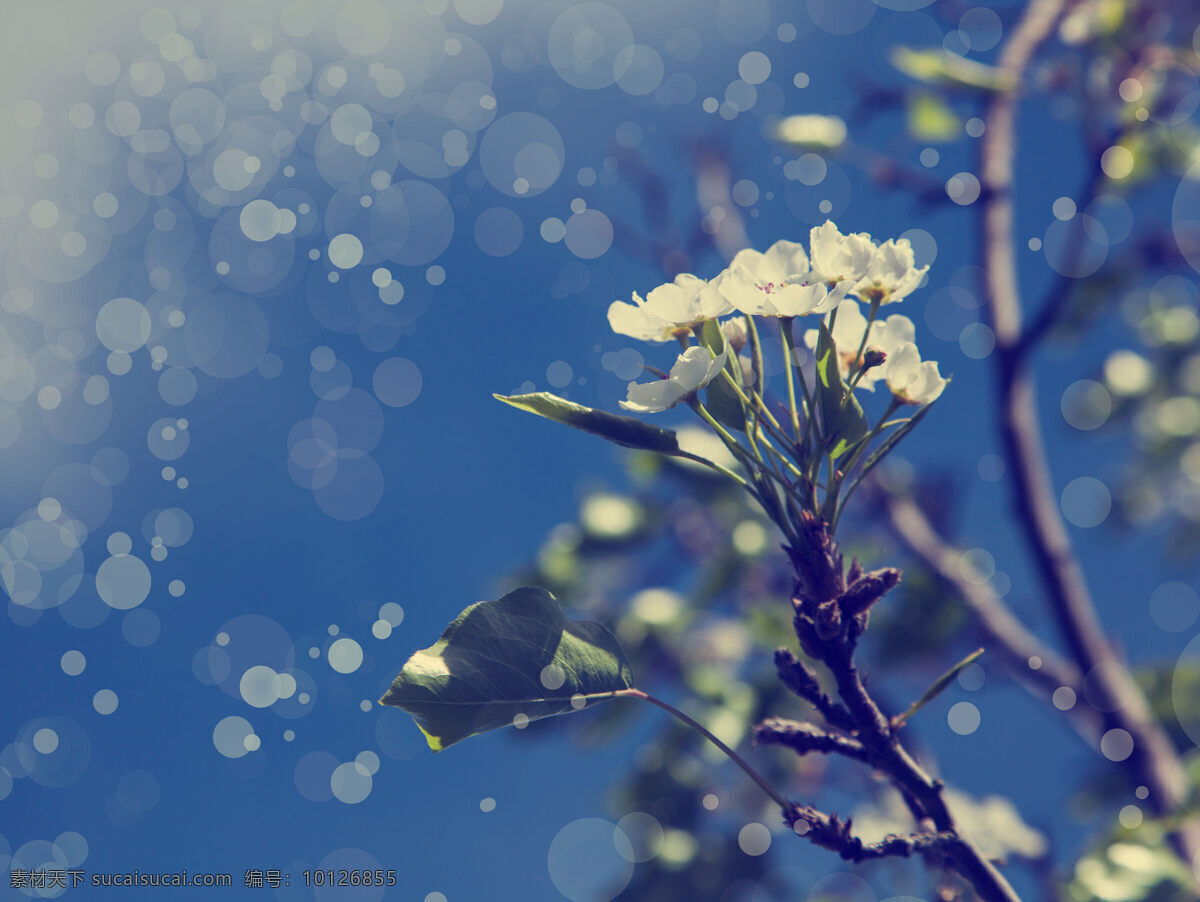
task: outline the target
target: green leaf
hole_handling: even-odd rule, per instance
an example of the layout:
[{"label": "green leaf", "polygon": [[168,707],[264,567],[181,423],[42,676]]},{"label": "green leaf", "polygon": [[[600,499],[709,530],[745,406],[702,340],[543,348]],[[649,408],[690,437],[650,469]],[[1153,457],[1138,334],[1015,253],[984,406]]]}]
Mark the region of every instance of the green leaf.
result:
[{"label": "green leaf", "polygon": [[959,118],[942,98],[929,92],[917,92],[908,98],[908,128],[911,135],[918,140],[929,142],[944,142],[952,140],[960,136],[962,132],[962,124]]},{"label": "green leaf", "polygon": [[861,406],[840,377],[837,348],[832,336],[824,322],[820,322],[818,342],[816,350],[817,394],[821,408],[822,426],[826,449],[835,460],[868,433],[869,425]]},{"label": "green leaf", "polygon": [[705,390],[704,405],[717,421],[727,428],[744,432],[746,427],[746,416],[741,399],[722,375],[710,382]]},{"label": "green leaf", "polygon": [[596,435],[626,447],[673,455],[679,451],[675,433],[671,430],[656,427],[634,418],[616,415],[577,404],[547,392],[511,396],[492,395],[497,399],[511,406]]},{"label": "green leaf", "polygon": [[984,653],[984,649],[980,648],[967,656],[943,674],[903,713],[893,719],[893,726],[900,726],[919,710],[943,692],[964,668],[970,665]]},{"label": "green leaf", "polygon": [[539,587],[521,587],[495,601],[479,602],[465,609],[435,644],[412,655],[380,702],[409,712],[436,753],[470,736],[525,720],[530,721],[582,709],[592,701],[632,687],[632,670],[615,637],[599,623],[566,620],[554,596]]},{"label": "green leaf", "polygon": [[702,345],[709,350],[714,358],[719,357],[725,348],[725,339],[717,320],[705,320],[701,330],[700,340]]},{"label": "green leaf", "polygon": [[941,48],[917,49],[900,46],[895,48],[891,56],[891,61],[894,67],[913,78],[927,83],[994,92],[1011,90],[1014,85],[1013,79],[997,67],[991,66],[950,53]]}]

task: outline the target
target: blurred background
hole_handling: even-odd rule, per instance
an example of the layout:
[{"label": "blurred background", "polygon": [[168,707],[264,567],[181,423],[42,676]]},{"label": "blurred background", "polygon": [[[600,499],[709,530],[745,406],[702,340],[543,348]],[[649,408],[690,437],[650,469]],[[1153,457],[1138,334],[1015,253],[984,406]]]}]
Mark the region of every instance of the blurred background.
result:
[{"label": "blurred background", "polygon": [[[901,307],[953,385],[893,460],[888,484],[915,500],[961,554],[961,572],[1003,598],[1046,645],[1062,648],[1020,535],[995,419],[994,341],[980,285],[978,148],[987,98],[1003,86],[993,67],[1025,4],[906,0],[537,3],[525,0],[40,4],[3,10],[0,340],[0,649],[7,700],[0,713],[0,860],[11,870],[226,872],[232,889],[155,889],[156,898],[232,892],[291,900],[931,900],[956,890],[920,861],[852,868],[788,832],[754,786],[655,711],[628,702],[474,739],[434,757],[407,716],[375,704],[402,664],[470,603],[532,581],[554,590],[571,614],[609,623],[629,650],[640,687],[683,705],[764,768],[789,795],[853,818],[864,836],[906,829],[896,803],[864,769],[749,747],[749,728],[766,714],[807,715],[776,681],[770,654],[788,639],[790,572],[762,513],[709,477],[526,417],[493,401],[491,394],[546,390],[611,411],[645,365],[668,367],[675,354],[610,333],[605,308],[685,271],[710,278],[738,248],[799,239],[830,217],[844,230],[909,239],[929,278]],[[1200,77],[1197,11],[1188,3],[1097,0],[1075,4],[1025,74],[1015,184],[1020,282],[1029,316],[1054,305],[1034,360],[1054,488],[1107,629],[1131,663],[1186,764],[1200,735],[1200,441]],[[1071,730],[1082,693],[1034,697],[988,652],[906,728],[906,741],[958,794],[964,822],[998,856],[1025,898],[1194,899],[1119,749],[1106,751]],[[903,565],[907,580],[877,611],[862,654],[873,691],[896,712],[981,641],[951,585],[904,551],[878,498],[863,492],[841,525],[842,542],[868,566]],[[392,869],[395,887],[306,887],[305,869]],[[0,900],[132,892],[3,884]],[[246,887],[248,870],[280,872],[279,886]],[[685,424],[682,408],[654,422]]]}]

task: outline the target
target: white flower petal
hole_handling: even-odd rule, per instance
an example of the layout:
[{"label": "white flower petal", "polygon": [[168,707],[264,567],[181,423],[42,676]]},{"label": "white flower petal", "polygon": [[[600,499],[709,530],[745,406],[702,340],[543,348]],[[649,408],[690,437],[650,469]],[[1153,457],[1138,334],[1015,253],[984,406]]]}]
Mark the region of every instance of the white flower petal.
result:
[{"label": "white flower petal", "polygon": [[829,291],[820,282],[808,285],[796,284],[786,284],[776,287],[769,295],[771,304],[779,316],[801,316],[809,314],[825,301]]},{"label": "white flower petal", "polygon": [[780,282],[787,278],[807,275],[810,269],[809,258],[801,243],[781,239],[773,244],[763,255],[763,271],[758,274],[761,281]]},{"label": "white flower petal", "polygon": [[668,409],[693,392],[706,385],[721,372],[727,358],[727,349],[715,357],[703,346],[692,346],[679,355],[667,379],[660,379],[647,383],[630,382],[627,388],[627,399],[619,403],[623,409],[639,412],[658,412]]},{"label": "white flower petal", "polygon": [[814,274],[823,281],[858,281],[866,271],[873,254],[874,246],[869,235],[862,233],[842,235],[834,223],[828,221],[821,226],[813,228],[810,233],[811,266]]},{"label": "white flower petal", "polygon": [[741,265],[731,265],[720,283],[719,290],[732,306],[741,312],[752,315],[775,315],[775,310],[769,294],[761,288],[748,267]]},{"label": "white flower petal", "polygon": [[[668,330],[674,325],[650,314],[642,303],[635,305],[620,301],[614,301],[608,308],[608,321],[613,333],[624,335],[645,341],[662,342],[669,340]],[[640,302],[640,298],[635,293],[634,300]]]},{"label": "white flower petal", "polygon": [[663,411],[673,406],[686,394],[668,379],[660,379],[653,382],[640,384],[632,381],[627,388],[627,399],[619,402],[620,406],[627,410],[645,413]]}]

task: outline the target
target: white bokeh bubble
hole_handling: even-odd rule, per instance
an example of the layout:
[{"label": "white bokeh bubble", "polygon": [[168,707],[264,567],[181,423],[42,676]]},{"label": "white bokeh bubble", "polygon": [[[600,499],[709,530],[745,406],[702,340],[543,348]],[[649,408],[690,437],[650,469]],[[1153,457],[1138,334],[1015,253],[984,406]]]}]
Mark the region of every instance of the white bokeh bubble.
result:
[{"label": "white bokeh bubble", "polygon": [[[609,902],[623,891],[632,877],[634,866],[629,853],[629,839],[611,822],[600,818],[586,817],[571,822],[562,828],[550,843],[547,858],[549,875],[556,889],[571,902]],[[625,848],[626,854],[618,852],[619,844]]]},{"label": "white bokeh bubble", "polygon": [[499,15],[503,6],[503,0],[453,0],[453,7],[458,16],[468,24],[476,26],[486,25],[495,20]]},{"label": "white bokeh bubble", "polygon": [[1062,512],[1067,521],[1080,528],[1090,528],[1100,525],[1107,518],[1112,506],[1112,497],[1110,491],[1103,481],[1092,477],[1080,477],[1073,480],[1064,488],[1060,499]]},{"label": "white bokeh bubble", "polygon": [[348,637],[336,639],[330,646],[327,653],[327,658],[330,665],[337,672],[347,674],[356,671],[361,665],[363,661],[363,651],[358,642]]},{"label": "white bokeh bubble", "polygon": [[94,694],[92,702],[94,708],[100,715],[110,715],[115,712],[118,706],[119,702],[117,694],[113,690],[107,689],[101,689]]},{"label": "white bokeh bubble", "polygon": [[1151,619],[1161,630],[1173,633],[1182,632],[1190,628],[1200,616],[1200,596],[1192,586],[1178,581],[1167,581],[1158,586],[1151,595],[1149,602],[1149,611]]},{"label": "white bokeh bubble", "polygon": [[559,15],[550,28],[547,40],[547,53],[550,64],[565,82],[579,88],[595,90],[609,86],[615,81],[614,68],[618,55],[633,43],[633,31],[623,16],[609,5],[597,2],[586,2],[571,5]]},{"label": "white bokeh bubble", "polygon": [[339,764],[330,775],[330,787],[334,797],[345,804],[357,804],[365,800],[370,794],[373,784],[372,776],[354,762],[345,762]]},{"label": "white bokeh bubble", "polygon": [[644,96],[652,93],[661,85],[664,75],[664,63],[660,54],[653,47],[642,44],[633,44],[626,47],[617,54],[613,64],[613,73],[618,85],[625,93],[635,96]]},{"label": "white bokeh bubble", "polygon": [[247,754],[250,750],[247,746],[246,739],[255,733],[249,721],[239,716],[227,716],[219,721],[214,728],[212,735],[212,739],[214,746],[219,753],[225,757],[233,759],[240,758]]},{"label": "white bokeh bubble", "polygon": [[959,735],[969,735],[973,733],[979,728],[981,721],[980,711],[975,705],[969,702],[958,702],[951,706],[947,715],[947,722],[951,730]]},{"label": "white bokeh bubble", "polygon": [[611,220],[601,211],[593,209],[585,209],[572,215],[566,222],[565,241],[568,248],[574,255],[583,259],[595,259],[607,252],[613,243],[614,232]]},{"label": "white bokeh bubble", "polygon": [[376,396],[383,404],[396,408],[408,406],[418,398],[422,389],[423,381],[421,372],[417,365],[410,360],[400,357],[394,357],[383,361],[377,366],[372,378],[372,387]]},{"label": "white bokeh bubble", "polygon": [[761,823],[754,822],[743,825],[738,835],[738,846],[744,854],[755,857],[765,854],[770,847],[772,839],[770,829]]},{"label": "white bokeh bubble", "polygon": [[488,182],[501,193],[514,197],[528,197],[541,193],[554,184],[561,172],[565,157],[563,140],[557,128],[546,119],[532,112],[516,112],[497,118],[485,132],[479,146],[479,163]]},{"label": "white bokeh bubble", "polygon": [[126,610],[134,608],[141,604],[149,594],[151,587],[151,575],[148,567],[139,557],[129,554],[111,556],[101,563],[96,573],[95,582],[97,591],[103,601],[111,607],[120,610]]},{"label": "white bokeh bubble", "polygon": [[150,314],[140,302],[132,298],[123,297],[110,300],[101,307],[96,319],[96,334],[104,346],[115,352],[130,353],[139,349],[145,344],[151,333],[152,326]]}]

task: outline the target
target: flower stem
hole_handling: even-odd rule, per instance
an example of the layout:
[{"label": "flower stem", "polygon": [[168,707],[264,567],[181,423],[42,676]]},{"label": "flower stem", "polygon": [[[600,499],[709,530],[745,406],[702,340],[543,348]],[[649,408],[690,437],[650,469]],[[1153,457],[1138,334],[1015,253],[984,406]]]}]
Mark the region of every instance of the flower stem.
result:
[{"label": "flower stem", "polygon": [[801,441],[801,435],[793,369],[794,363],[791,346],[792,342],[791,333],[793,322],[792,317],[784,317],[779,319],[779,324],[784,356],[784,367],[786,375],[790,411],[795,441],[798,445]]}]

